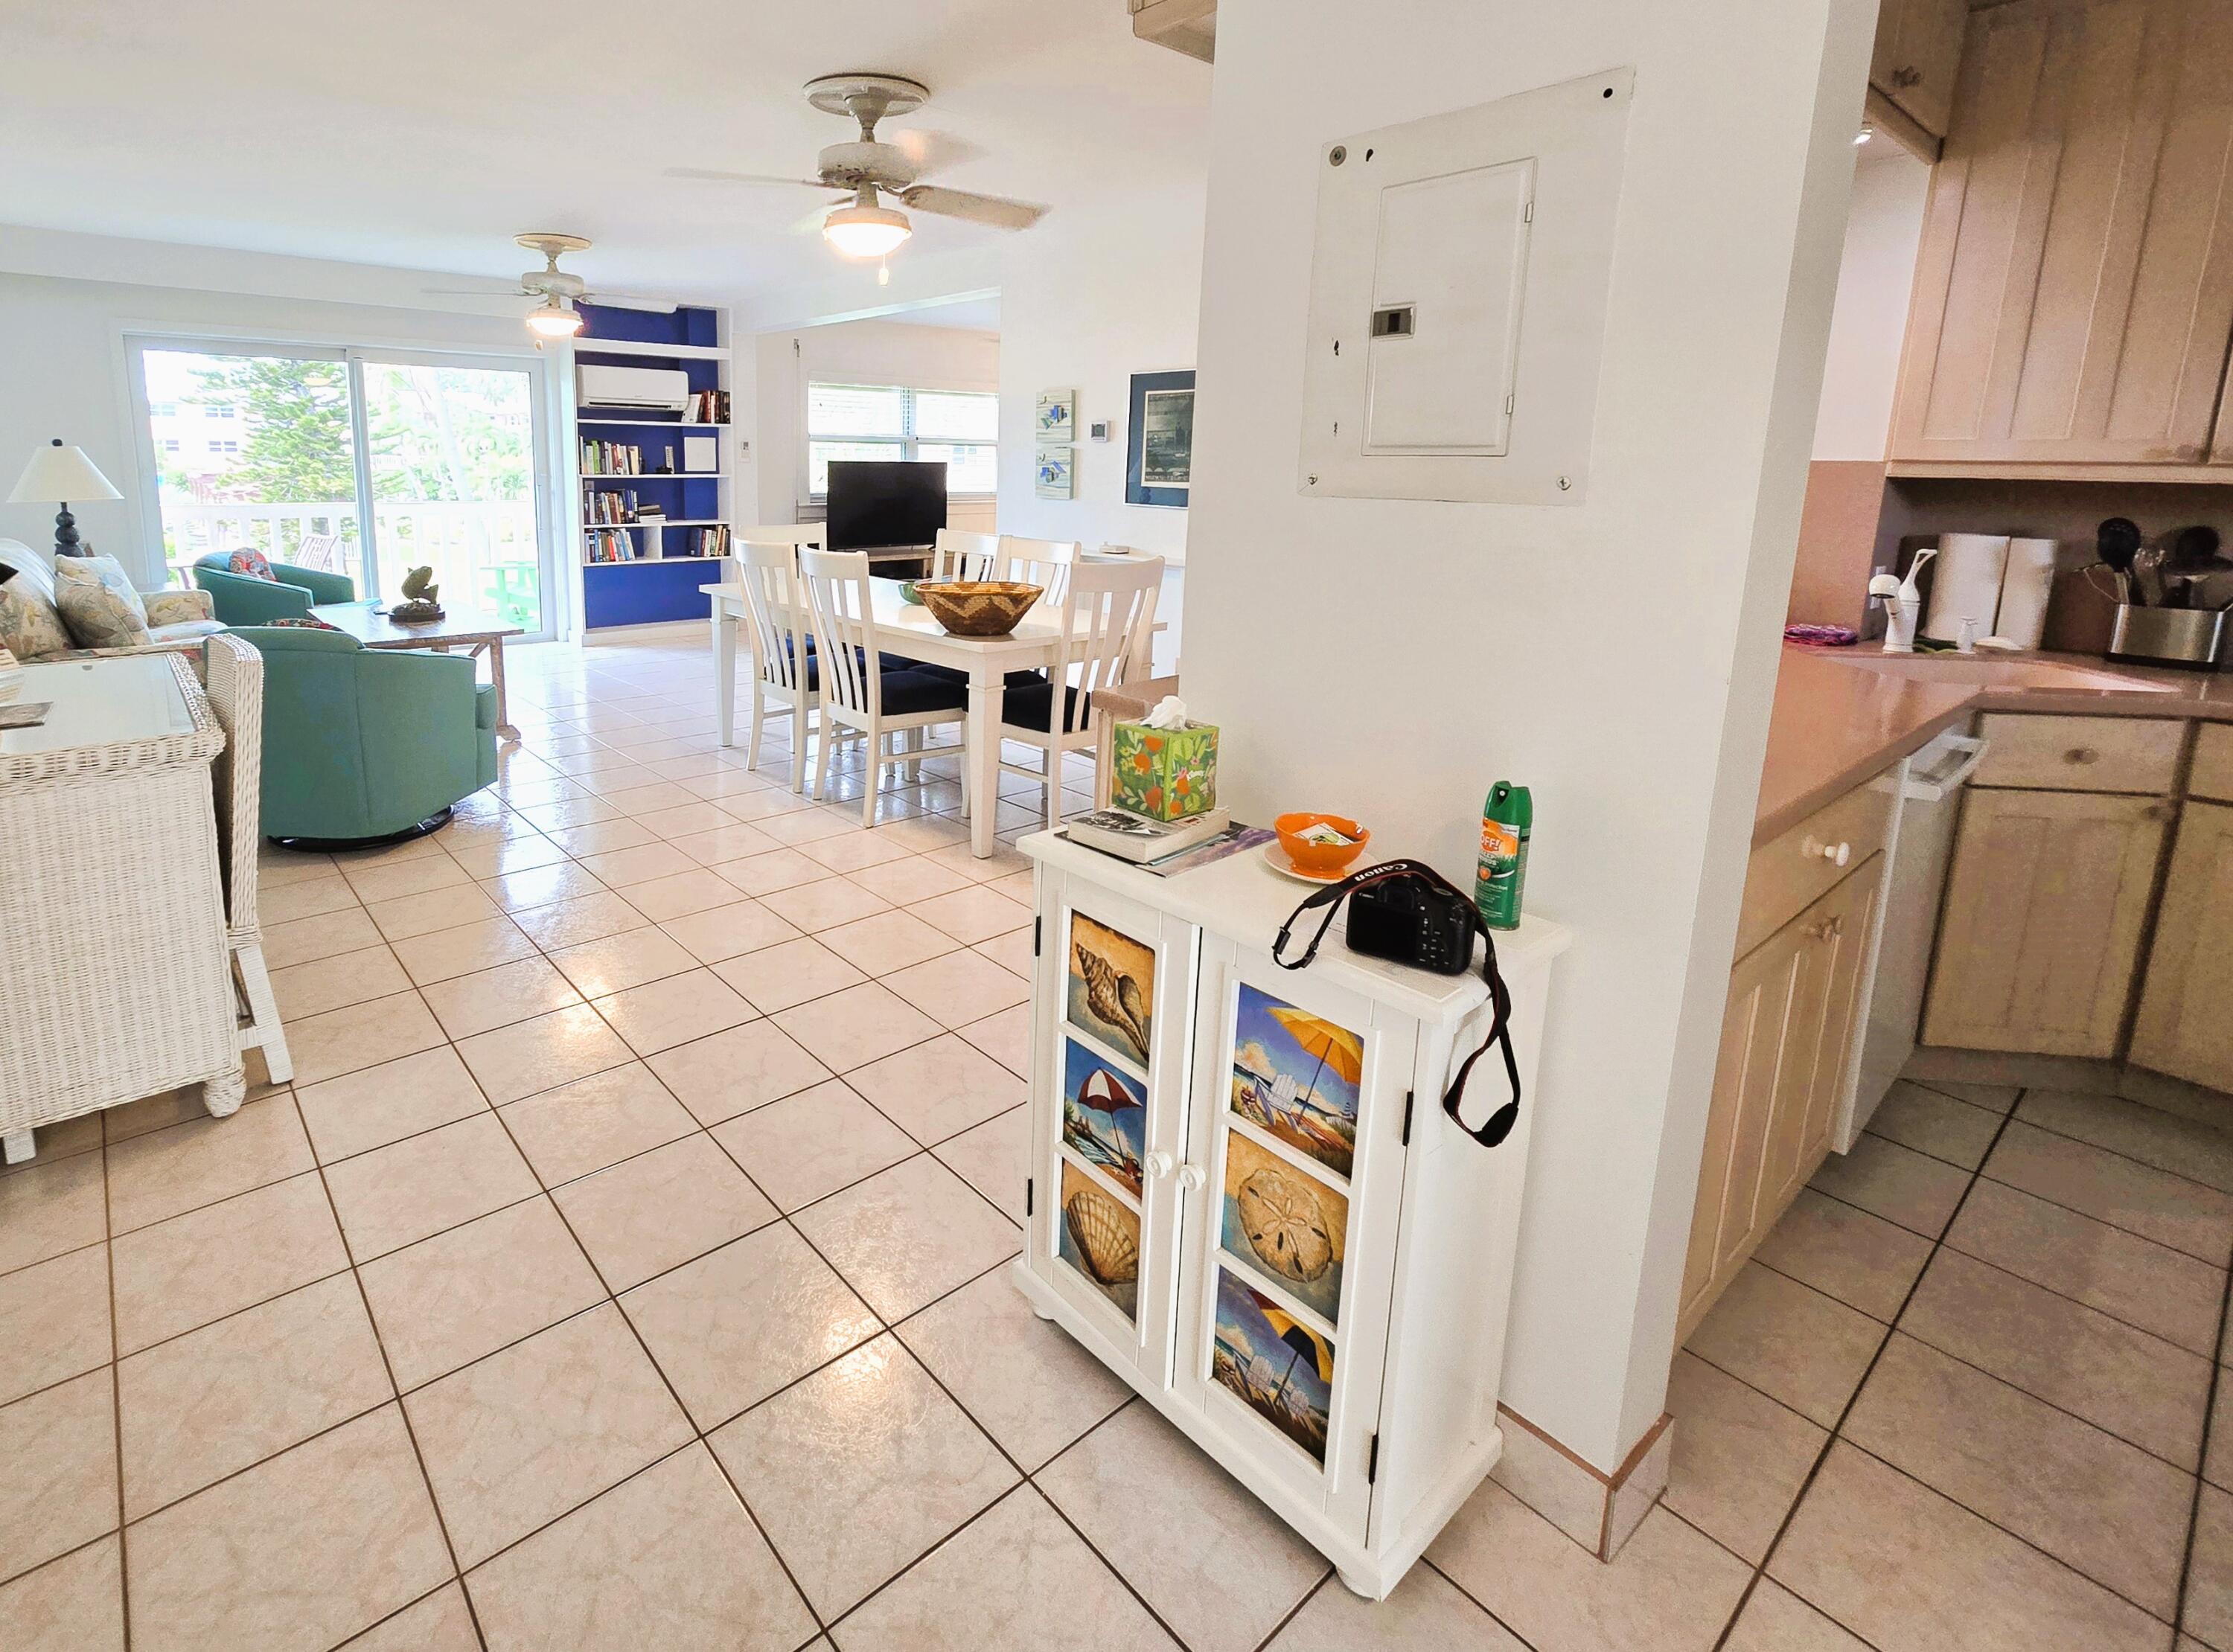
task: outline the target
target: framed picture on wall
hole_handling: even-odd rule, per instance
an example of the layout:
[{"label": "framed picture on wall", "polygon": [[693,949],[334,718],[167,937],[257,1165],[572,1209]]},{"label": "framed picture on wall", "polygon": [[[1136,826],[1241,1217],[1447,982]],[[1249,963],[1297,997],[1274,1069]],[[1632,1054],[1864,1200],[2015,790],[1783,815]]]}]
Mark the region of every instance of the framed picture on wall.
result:
[{"label": "framed picture on wall", "polygon": [[1034,491],[1037,498],[1052,499],[1070,499],[1074,494],[1073,449],[1066,446],[1043,446],[1036,448]]},{"label": "framed picture on wall", "polygon": [[1040,393],[1037,400],[1035,422],[1035,438],[1041,444],[1069,444],[1074,440],[1075,426],[1076,393],[1070,389],[1051,389]]},{"label": "framed picture on wall", "polygon": [[1188,370],[1132,374],[1130,382],[1125,499],[1130,504],[1183,508],[1189,503],[1195,405],[1195,372]]}]

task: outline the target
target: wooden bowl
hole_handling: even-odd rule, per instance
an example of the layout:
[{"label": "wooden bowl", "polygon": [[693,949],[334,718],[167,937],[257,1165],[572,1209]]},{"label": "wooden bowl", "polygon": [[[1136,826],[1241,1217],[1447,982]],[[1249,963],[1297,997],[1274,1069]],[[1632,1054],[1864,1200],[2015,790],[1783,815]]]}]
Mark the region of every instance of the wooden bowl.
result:
[{"label": "wooden bowl", "polygon": [[1044,593],[1044,587],[1024,582],[950,581],[919,583],[915,589],[924,606],[946,632],[960,636],[989,638],[1008,635]]},{"label": "wooden bowl", "polygon": [[[1315,811],[1299,811],[1280,815],[1273,823],[1281,846],[1295,865],[1307,871],[1323,874],[1338,872],[1357,858],[1370,842],[1370,833],[1353,819]],[[1318,823],[1330,826],[1354,841],[1335,844],[1315,842],[1299,835]]]}]

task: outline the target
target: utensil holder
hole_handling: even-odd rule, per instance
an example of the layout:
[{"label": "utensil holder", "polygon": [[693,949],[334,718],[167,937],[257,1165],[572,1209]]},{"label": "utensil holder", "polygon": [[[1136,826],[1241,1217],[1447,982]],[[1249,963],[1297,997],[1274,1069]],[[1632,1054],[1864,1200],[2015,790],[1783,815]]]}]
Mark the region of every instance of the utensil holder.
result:
[{"label": "utensil holder", "polygon": [[2108,658],[2210,670],[2218,663],[2223,642],[2227,615],[2221,610],[2126,606],[2117,608]]}]

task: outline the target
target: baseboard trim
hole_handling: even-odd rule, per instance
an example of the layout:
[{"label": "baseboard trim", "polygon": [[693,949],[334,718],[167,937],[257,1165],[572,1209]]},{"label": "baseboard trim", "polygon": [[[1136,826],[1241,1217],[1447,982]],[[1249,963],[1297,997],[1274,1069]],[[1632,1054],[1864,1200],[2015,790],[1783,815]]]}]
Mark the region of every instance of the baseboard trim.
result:
[{"label": "baseboard trim", "polygon": [[1500,1403],[1507,1447],[1490,1477],[1600,1560],[1612,1560],[1663,1493],[1668,1480],[1674,1418],[1666,1413],[1640,1439],[1613,1473],[1607,1474],[1520,1415]]}]

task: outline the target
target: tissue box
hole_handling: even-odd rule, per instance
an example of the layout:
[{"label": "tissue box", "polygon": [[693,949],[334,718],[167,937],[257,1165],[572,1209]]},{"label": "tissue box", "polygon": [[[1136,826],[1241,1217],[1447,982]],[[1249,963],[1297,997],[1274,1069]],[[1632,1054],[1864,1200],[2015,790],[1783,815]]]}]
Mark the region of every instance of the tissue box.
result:
[{"label": "tissue box", "polygon": [[1169,822],[1203,814],[1215,807],[1218,735],[1216,725],[1192,722],[1175,731],[1156,728],[1140,722],[1117,720],[1112,726],[1113,806],[1150,819]]}]

